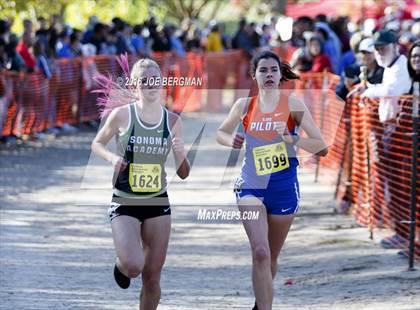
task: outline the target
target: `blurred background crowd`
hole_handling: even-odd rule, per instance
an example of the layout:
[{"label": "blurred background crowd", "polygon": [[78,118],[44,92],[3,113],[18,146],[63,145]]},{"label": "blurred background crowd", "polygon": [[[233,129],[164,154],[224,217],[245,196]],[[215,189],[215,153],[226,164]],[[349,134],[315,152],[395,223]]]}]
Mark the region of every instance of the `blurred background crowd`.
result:
[{"label": "blurred background crowd", "polygon": [[174,52],[181,56],[188,52],[219,52],[231,49],[243,49],[250,57],[259,49],[269,48],[284,44],[288,44],[297,49],[290,60],[294,69],[300,72],[321,72],[325,70],[338,74],[345,72],[352,64],[363,62],[362,56],[359,52],[370,52],[363,44],[363,50],[359,51],[359,45],[363,39],[371,37],[377,30],[385,28],[394,32],[397,39],[396,43],[401,54],[407,54],[414,41],[420,37],[420,16],[413,16],[412,12],[405,10],[403,6],[394,5],[385,8],[380,15],[368,19],[350,20],[348,16],[327,16],[321,13],[314,17],[302,16],[295,18],[292,25],[284,22],[274,15],[267,22],[256,22],[243,18],[236,22],[236,28],[230,33],[226,32],[224,23],[213,20],[203,26],[195,19],[184,19],[180,25],[157,22],[155,17],[151,16],[139,24],[131,24],[119,17],[112,18],[110,23],[103,22],[95,16],[91,16],[88,23],[84,29],[77,29],[60,19],[59,14],[54,14],[47,18],[40,16],[35,20],[23,19],[23,30],[21,34],[11,32],[12,18],[0,20],[0,70],[28,71],[41,70],[48,77],[51,73],[51,65],[55,59],[94,55],[133,54],[143,57],[153,52]]}]

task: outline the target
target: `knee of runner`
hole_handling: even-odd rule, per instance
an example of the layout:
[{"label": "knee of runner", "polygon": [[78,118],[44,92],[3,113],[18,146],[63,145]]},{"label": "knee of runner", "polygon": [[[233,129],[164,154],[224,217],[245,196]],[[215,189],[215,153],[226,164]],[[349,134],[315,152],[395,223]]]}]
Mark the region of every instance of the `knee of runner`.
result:
[{"label": "knee of runner", "polygon": [[267,246],[256,246],[253,250],[253,259],[258,262],[268,262],[270,259],[270,255],[269,250]]},{"label": "knee of runner", "polygon": [[145,263],[133,261],[129,261],[125,263],[123,261],[123,265],[127,271],[127,276],[131,278],[135,278],[141,274],[143,270],[144,264]]},{"label": "knee of runner", "polygon": [[144,273],[143,276],[143,285],[145,286],[150,290],[159,290],[160,288],[160,272],[156,272],[158,273]]}]

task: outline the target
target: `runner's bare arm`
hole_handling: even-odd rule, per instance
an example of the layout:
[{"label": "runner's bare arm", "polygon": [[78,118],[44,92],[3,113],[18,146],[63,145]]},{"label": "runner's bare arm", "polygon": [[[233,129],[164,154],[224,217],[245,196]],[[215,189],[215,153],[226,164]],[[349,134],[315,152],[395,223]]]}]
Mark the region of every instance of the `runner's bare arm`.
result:
[{"label": "runner's bare arm", "polygon": [[306,138],[300,137],[296,144],[299,147],[313,154],[321,156],[326,156],[328,152],[328,148],[323,138],[320,130],[314,121],[312,117],[310,112],[304,103],[296,98],[291,97],[289,101],[289,107],[293,118],[298,125],[304,130],[308,137]]},{"label": "runner's bare arm", "polygon": [[229,114],[220,126],[217,131],[217,142],[225,146],[231,147],[235,145],[235,138],[238,138],[232,135],[234,131],[237,126],[241,121],[245,111],[248,102],[248,98],[239,98],[234,104],[231,109]]},{"label": "runner's bare arm", "polygon": [[114,168],[118,165],[122,165],[122,158],[107,149],[106,146],[113,136],[119,133],[121,125],[126,123],[129,116],[124,106],[120,108],[117,108],[110,113],[103,126],[99,131],[91,144],[91,148],[94,153],[109,162],[113,164]]},{"label": "runner's bare arm", "polygon": [[180,117],[176,115],[176,119],[171,129],[172,137],[172,149],[174,154],[175,162],[177,169],[177,174],[182,180],[188,177],[190,170],[190,164],[187,158],[184,144],[183,135],[183,130],[182,121]]}]

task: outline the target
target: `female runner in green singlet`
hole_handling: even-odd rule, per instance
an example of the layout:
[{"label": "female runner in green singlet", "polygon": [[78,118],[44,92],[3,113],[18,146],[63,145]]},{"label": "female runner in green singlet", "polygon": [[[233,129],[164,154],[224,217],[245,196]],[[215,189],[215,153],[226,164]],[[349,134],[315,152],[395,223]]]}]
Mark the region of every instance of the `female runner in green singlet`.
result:
[{"label": "female runner in green singlet", "polygon": [[[162,88],[159,82],[150,84],[163,76],[157,63],[150,59],[140,59],[133,67],[130,75],[131,81],[137,81],[142,84],[134,89],[137,99],[130,103],[113,109],[92,143],[92,151],[112,164],[114,169],[114,188],[111,206],[108,210],[117,257],[114,269],[114,276],[117,283],[121,288],[129,288],[131,278],[135,278],[141,274],[142,284],[140,299],[140,309],[145,310],[157,309],[160,298],[160,275],[166,256],[171,227],[171,212],[166,188],[167,184],[166,180],[165,163],[168,153],[173,150],[178,176],[183,179],[189,175],[190,167],[184,146],[181,119],[175,114],[168,111],[164,106],[162,100]],[[118,153],[116,154],[108,150],[105,145],[116,136]]]}]

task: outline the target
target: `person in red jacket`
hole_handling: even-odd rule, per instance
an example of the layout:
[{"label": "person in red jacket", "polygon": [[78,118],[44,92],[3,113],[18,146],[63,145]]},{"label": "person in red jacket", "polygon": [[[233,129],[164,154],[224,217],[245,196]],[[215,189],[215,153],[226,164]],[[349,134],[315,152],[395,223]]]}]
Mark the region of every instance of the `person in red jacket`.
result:
[{"label": "person in red jacket", "polygon": [[309,39],[308,46],[310,56],[312,59],[312,67],[310,71],[311,72],[321,72],[325,71],[332,72],[332,66],[329,58],[327,55],[323,54],[322,47],[322,39],[316,36],[313,36]]},{"label": "person in red jacket", "polygon": [[17,45],[16,50],[21,56],[23,59],[27,68],[28,72],[32,72],[35,68],[36,64],[36,61],[34,56],[31,50],[31,48],[33,44],[33,37],[32,33],[26,32],[25,31],[22,37],[22,41]]}]

